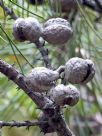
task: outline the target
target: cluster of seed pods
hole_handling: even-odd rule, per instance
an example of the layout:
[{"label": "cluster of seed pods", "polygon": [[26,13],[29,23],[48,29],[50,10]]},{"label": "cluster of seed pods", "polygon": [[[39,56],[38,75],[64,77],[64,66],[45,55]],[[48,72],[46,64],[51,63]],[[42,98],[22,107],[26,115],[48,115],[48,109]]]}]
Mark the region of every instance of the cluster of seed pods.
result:
[{"label": "cluster of seed pods", "polygon": [[[80,94],[76,87],[75,87],[72,85],[68,85],[58,84],[56,87],[54,83],[60,78],[61,73],[57,70],[54,71],[44,67],[35,67],[27,76],[27,78],[26,83],[32,88],[36,91],[41,93],[43,92],[47,92],[51,90],[52,94],[52,96],[56,104],[61,106],[65,105],[69,105],[72,106],[76,104],[78,102]],[[85,84],[92,80],[95,74],[95,70],[94,63],[90,60],[86,59],[86,60],[76,57],[75,57],[67,61],[64,67],[63,65],[64,70],[63,73],[63,77],[66,82],[66,83],[77,84]]]},{"label": "cluster of seed pods", "polygon": [[[66,85],[60,84],[56,85],[56,81],[60,79],[62,74],[62,77],[67,84],[71,83],[72,84],[85,84],[89,82],[94,77],[95,71],[94,63],[91,60],[87,59],[86,60],[81,58],[75,57],[70,59],[69,59],[63,67],[63,74],[61,73],[61,69],[59,70],[54,70],[56,71],[43,67],[37,67],[31,70],[26,77],[26,84],[32,89],[37,92],[41,93],[51,91],[52,93],[52,97],[55,103],[60,106],[68,105],[72,106],[76,104],[78,102],[80,94],[76,87],[75,87],[72,85]],[[41,36],[45,41],[47,41],[49,43],[60,46],[68,42],[71,37],[72,37],[73,31],[71,27],[69,22],[67,20],[60,18],[54,18],[50,19],[47,21],[42,25],[39,23],[37,19],[30,17],[26,18],[18,18],[15,22],[13,28],[13,34],[16,40],[21,41],[26,41],[26,40],[34,43],[34,42],[38,41]]]},{"label": "cluster of seed pods", "polygon": [[18,18],[15,22],[13,28],[13,34],[16,40],[21,41],[27,41],[25,40],[32,42],[36,42],[41,37],[46,41],[49,43],[54,44],[60,45],[61,44],[65,44],[71,37],[73,32],[71,27],[68,21],[64,19],[60,18],[54,18],[50,19],[47,21],[42,25],[38,22],[38,20],[32,17],[27,17],[29,18]]}]

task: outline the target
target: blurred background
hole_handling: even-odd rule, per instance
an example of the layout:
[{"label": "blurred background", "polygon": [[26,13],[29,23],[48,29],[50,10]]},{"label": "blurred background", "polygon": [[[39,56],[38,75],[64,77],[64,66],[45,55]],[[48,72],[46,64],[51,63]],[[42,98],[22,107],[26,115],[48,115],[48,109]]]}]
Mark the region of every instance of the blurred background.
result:
[{"label": "blurred background", "polygon": [[[93,80],[87,84],[83,86],[77,84],[77,88],[79,88],[81,96],[78,104],[74,107],[68,107],[64,110],[64,114],[66,121],[69,125],[72,131],[78,136],[102,136],[102,8],[102,4],[101,0],[100,0],[101,6],[97,5],[94,0],[89,0],[89,5],[84,3],[80,5],[79,1],[73,2],[73,0],[68,0],[70,4],[64,4],[64,0],[62,0],[62,3],[58,0],[0,0],[3,4],[11,9],[20,17],[26,17],[30,16],[38,19],[41,24],[50,18],[55,17],[61,17],[66,19],[70,22],[74,32],[73,36],[70,41],[66,44],[62,46],[56,45],[52,45],[46,42],[45,46],[49,51],[49,55],[52,64],[55,69],[64,64],[69,59],[76,56],[86,59],[91,59],[95,64],[96,72],[95,76]],[[27,41],[25,42],[19,42],[15,40],[12,34],[12,31],[14,20],[10,18],[0,6],[0,58],[13,65],[18,69],[25,75],[31,70],[30,64],[35,67],[40,66],[44,66],[43,61],[38,49],[36,49],[35,45]],[[17,89],[17,86],[13,82],[8,80],[4,75],[0,73],[0,120],[5,121],[10,121],[14,120],[16,121],[33,120],[37,120],[40,115],[40,111],[37,107],[26,94],[22,91]],[[23,136],[21,135],[28,136],[42,136],[45,135],[39,131],[41,130],[37,127],[32,127],[28,130],[25,128],[12,128],[6,127],[1,130],[2,136]],[[56,136],[56,134],[46,134],[46,136]],[[92,8],[95,6],[97,8]],[[90,7],[90,3],[92,4]]]}]

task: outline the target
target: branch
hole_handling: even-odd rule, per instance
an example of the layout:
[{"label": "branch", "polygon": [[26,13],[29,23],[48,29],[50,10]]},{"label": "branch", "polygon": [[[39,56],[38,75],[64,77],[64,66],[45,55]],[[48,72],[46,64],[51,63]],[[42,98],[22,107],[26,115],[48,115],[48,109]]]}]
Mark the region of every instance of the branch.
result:
[{"label": "branch", "polygon": [[19,17],[17,16],[16,15],[13,10],[12,10],[6,6],[4,4],[1,0],[0,2],[0,5],[3,9],[5,13],[6,11],[6,14],[10,16],[10,17],[15,20]]},{"label": "branch", "polygon": [[[36,46],[39,50],[43,58],[44,62],[46,66],[46,67],[51,69],[52,68],[51,63],[49,58],[47,49],[44,48],[44,43],[42,43],[39,41],[38,41],[34,44],[36,44]],[[6,6],[4,4],[1,0],[0,2],[0,5],[6,13],[7,15],[11,16],[11,18],[15,20],[19,17],[17,16],[16,15],[13,10],[12,10]]]},{"label": "branch", "polygon": [[17,70],[7,63],[0,59],[0,72],[1,72],[5,75],[11,80],[19,86],[19,88],[23,89],[23,90],[37,105],[44,113],[44,116],[46,116],[50,127],[54,128],[54,131],[56,131],[58,135],[59,136],[74,136],[74,135],[69,128],[65,122],[64,118],[63,117],[60,112],[60,108],[58,111],[58,108],[54,105],[52,101],[45,96],[42,95],[38,93],[34,92],[34,90],[31,90],[29,86],[27,86],[25,80],[26,82],[26,77],[19,73]]},{"label": "branch", "polygon": [[45,64],[47,68],[52,69],[51,63],[48,55],[48,50],[44,48],[44,44],[46,43],[40,43],[42,42],[38,41],[34,44],[36,44],[36,46],[40,52],[43,58]]},{"label": "branch", "polygon": [[66,123],[63,116],[59,116],[59,118],[57,117],[58,115],[55,117],[58,118],[57,122],[53,121],[55,120],[51,120],[52,122],[53,125],[54,123],[54,127],[58,136],[76,136],[74,134],[70,129]]},{"label": "branch", "polygon": [[25,80],[26,82],[26,77],[24,76],[12,66],[0,59],[0,72],[1,72],[5,75],[11,80],[16,83],[19,87],[21,89],[36,103],[40,109],[44,109],[42,108],[47,104],[45,103],[52,104],[52,103],[53,102],[46,97],[42,97],[44,96],[38,93],[36,93],[36,90],[29,89],[31,88],[27,85],[26,84]]},{"label": "branch", "polygon": [[[70,129],[65,121],[63,116],[57,109],[57,107],[54,112],[56,113],[54,115],[56,116],[52,117],[50,115],[49,119],[47,116],[44,115],[49,115],[45,112],[46,113],[42,115],[40,120],[41,122],[46,121],[48,121],[48,123],[46,123],[42,126],[40,126],[40,127],[43,133],[44,131],[45,134],[48,133],[56,132],[58,136],[76,136],[74,134]],[[49,111],[47,108],[47,113],[48,111],[51,115],[51,111],[52,112],[50,108],[51,108],[50,106]]]},{"label": "branch", "polygon": [[0,121],[0,128],[8,126],[13,127],[24,127],[24,126],[28,128],[32,126],[38,126],[44,124],[45,122],[34,121],[30,121],[18,122],[15,121],[9,122]]}]

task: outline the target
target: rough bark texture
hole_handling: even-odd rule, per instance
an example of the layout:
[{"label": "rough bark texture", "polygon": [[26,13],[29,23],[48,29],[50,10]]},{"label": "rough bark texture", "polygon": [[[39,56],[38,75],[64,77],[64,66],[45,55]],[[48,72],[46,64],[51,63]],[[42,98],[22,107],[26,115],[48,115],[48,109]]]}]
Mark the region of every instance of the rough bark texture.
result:
[{"label": "rough bark texture", "polygon": [[[27,86],[25,82],[26,78],[26,77],[19,73],[19,71],[18,71],[12,66],[0,59],[0,72],[1,72],[11,80],[16,83],[19,87],[20,88],[31,98],[44,113],[44,115],[47,119],[48,123],[51,128],[53,128],[53,129],[58,135],[59,136],[74,136],[74,135],[69,128],[65,122],[65,121],[62,115],[61,116],[61,112],[59,108],[55,106],[51,100],[45,96],[42,95],[38,93],[35,93],[34,90],[30,90],[29,87],[30,86]],[[45,133],[47,133],[46,130]]]}]

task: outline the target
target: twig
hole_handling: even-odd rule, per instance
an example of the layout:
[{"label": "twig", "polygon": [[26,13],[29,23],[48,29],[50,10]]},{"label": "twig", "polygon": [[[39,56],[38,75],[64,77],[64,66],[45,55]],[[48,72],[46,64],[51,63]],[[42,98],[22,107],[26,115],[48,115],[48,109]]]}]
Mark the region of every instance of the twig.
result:
[{"label": "twig", "polygon": [[[34,44],[36,44],[36,46],[39,50],[42,56],[45,63],[46,67],[52,69],[51,63],[49,57],[48,58],[48,53],[47,49],[44,48],[44,43],[42,43],[39,41],[38,41]],[[12,10],[6,6],[4,4],[1,0],[0,3],[0,5],[4,10],[7,14],[7,15],[12,16],[10,17],[15,20],[19,17],[17,16],[16,15],[13,10]]]},{"label": "twig", "polygon": [[13,19],[15,20],[19,17],[18,16],[17,17],[13,10],[4,5],[5,4],[1,1],[0,0],[0,5],[6,13],[8,15]]},{"label": "twig", "polygon": [[33,101],[34,102],[36,103],[39,108],[43,111],[45,116],[47,117],[49,125],[57,132],[58,136],[75,136],[71,131],[65,122],[64,118],[63,117],[60,113],[60,111],[57,111],[57,108],[54,104],[53,106],[53,102],[45,96],[42,95],[38,93],[35,93],[33,89],[32,91],[29,86],[27,86],[25,81],[26,79],[26,77],[25,77],[21,74],[14,68],[13,67],[2,60],[0,58],[0,72],[1,72],[5,75],[11,80],[17,84]]},{"label": "twig", "polygon": [[42,43],[39,41],[38,41],[34,44],[36,44],[36,46],[39,50],[43,58],[45,64],[47,68],[52,69],[51,63],[48,55],[48,50],[44,48],[44,43]]},{"label": "twig", "polygon": [[0,72],[1,72],[5,75],[11,80],[17,84],[21,89],[23,89],[24,92],[38,105],[40,109],[44,109],[42,108],[47,104],[45,103],[52,104],[51,100],[50,100],[46,97],[45,97],[42,95],[38,93],[36,93],[36,90],[29,89],[31,88],[27,85],[26,84],[25,80],[26,82],[26,77],[24,76],[12,66],[0,59]]},{"label": "twig", "polygon": [[34,121],[30,121],[18,122],[15,121],[9,122],[0,121],[0,128],[8,126],[13,127],[24,127],[24,126],[28,128],[32,126],[38,126],[44,124],[45,122]]}]

